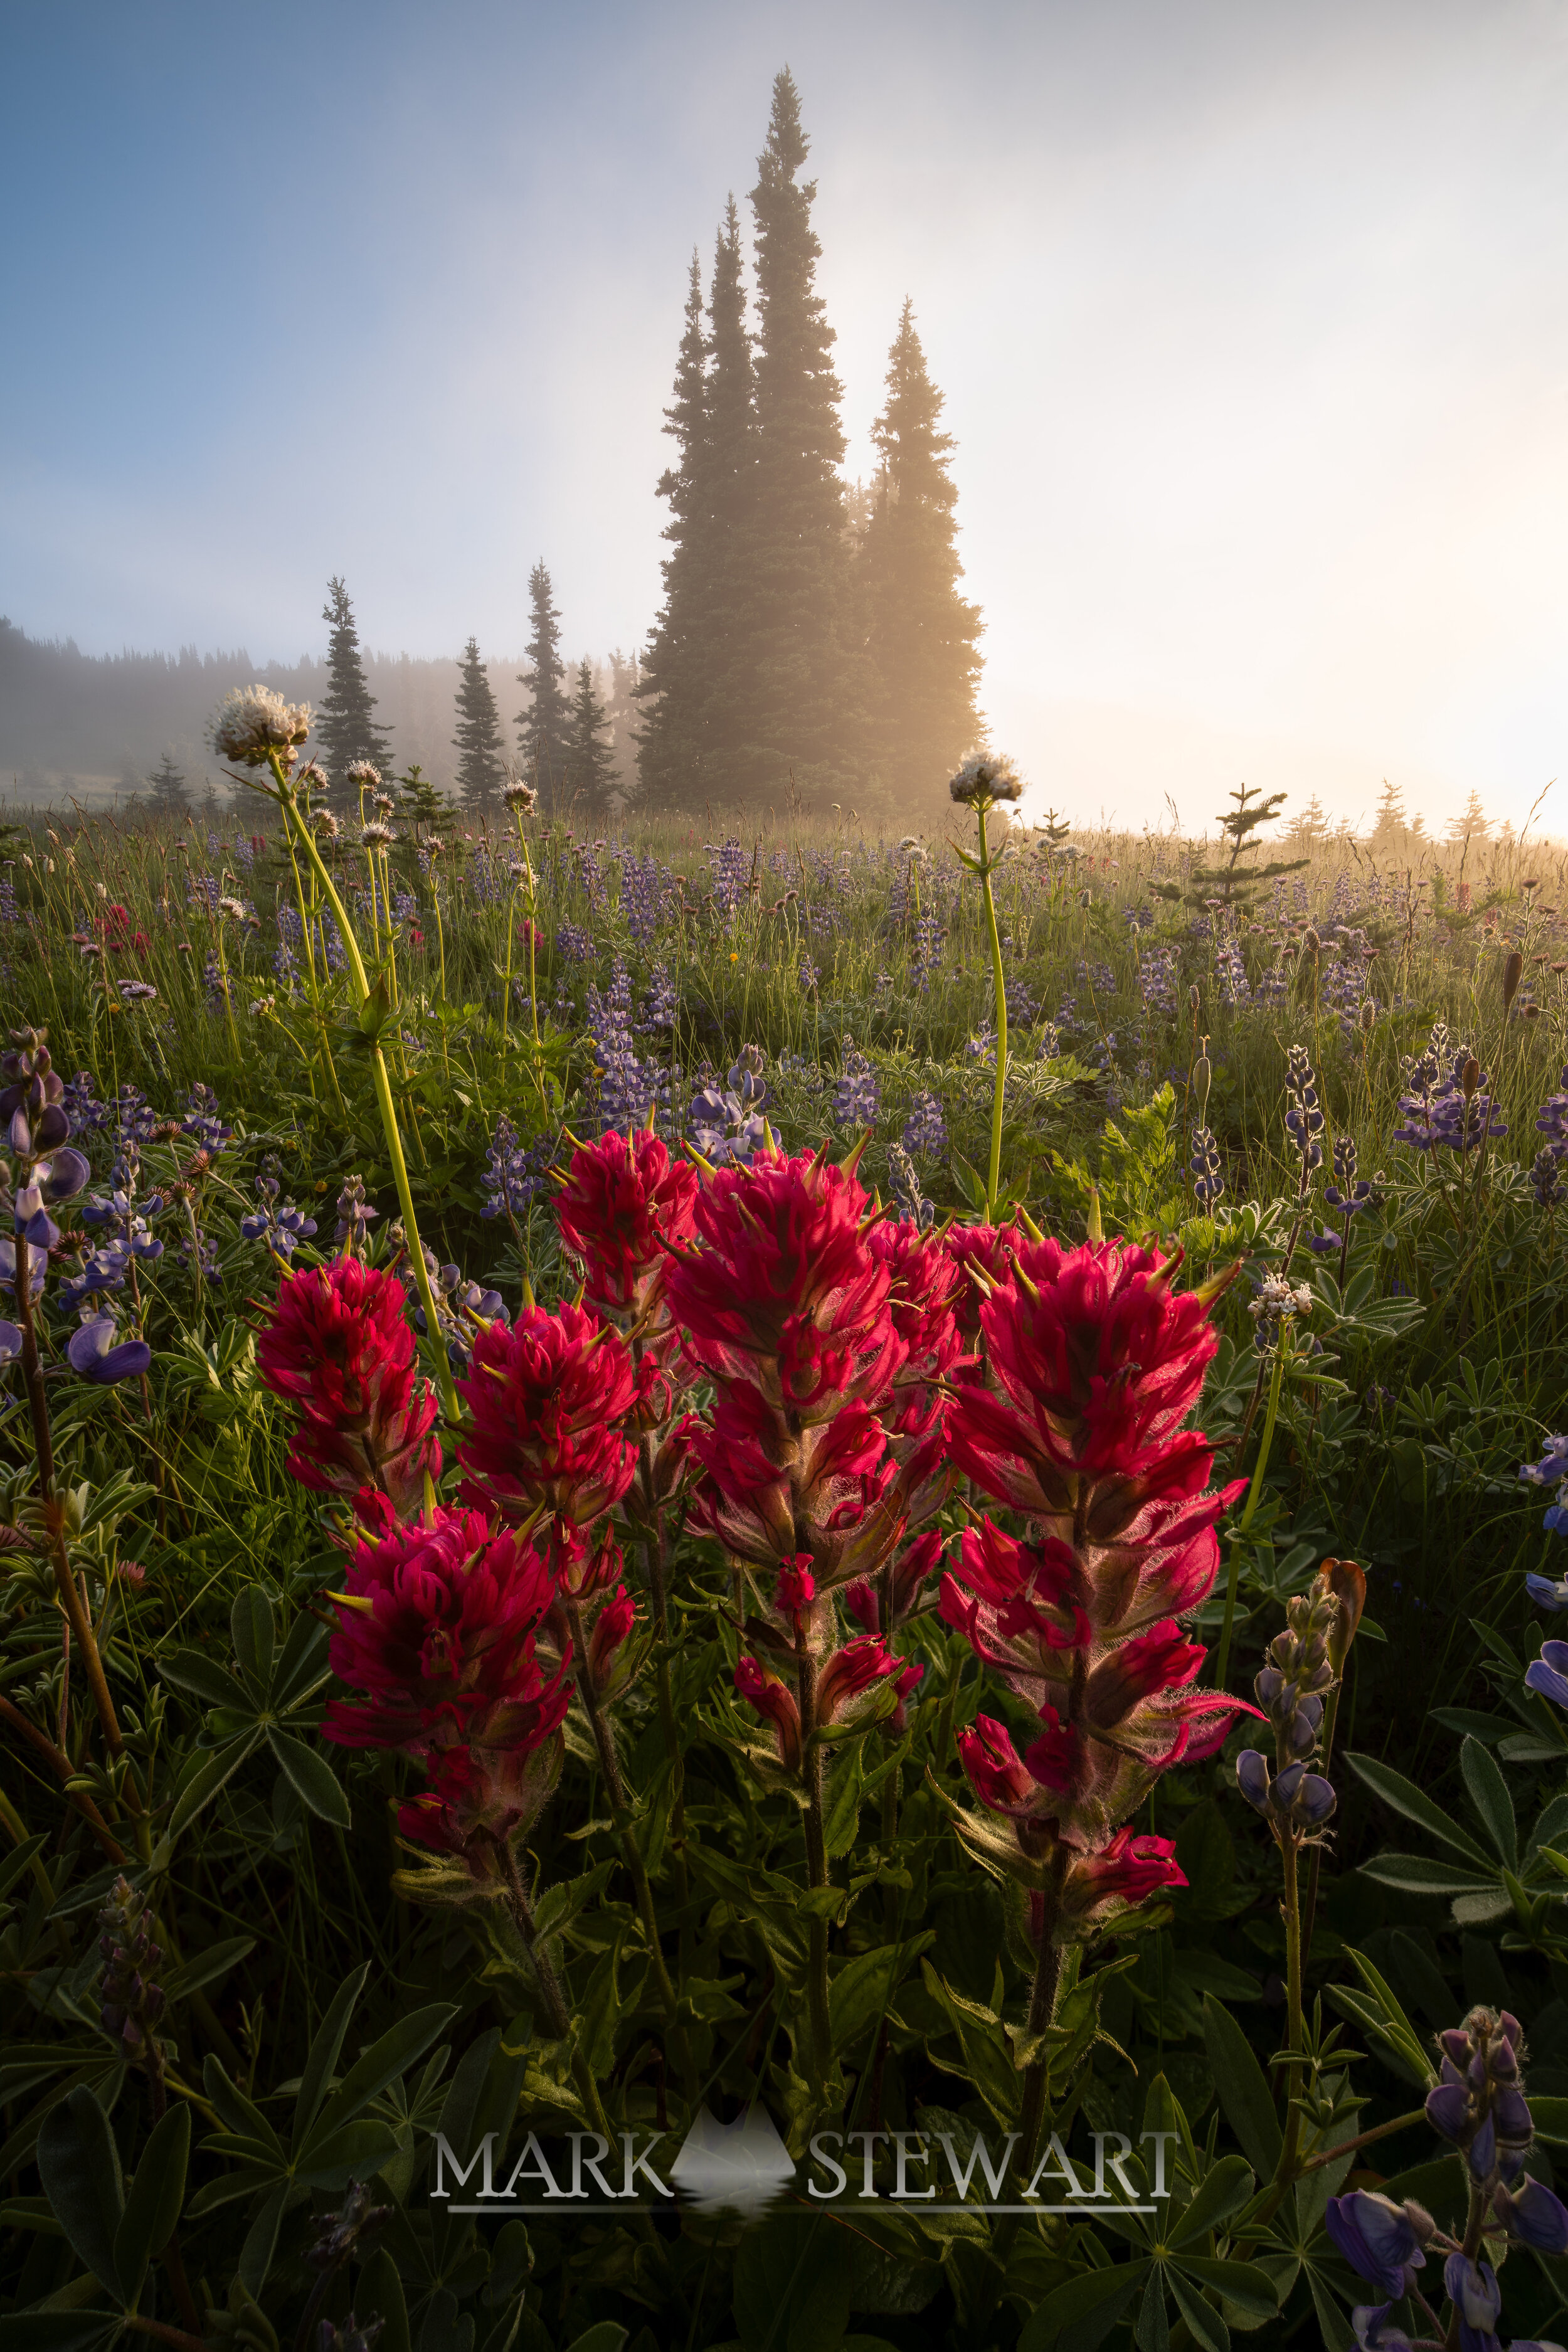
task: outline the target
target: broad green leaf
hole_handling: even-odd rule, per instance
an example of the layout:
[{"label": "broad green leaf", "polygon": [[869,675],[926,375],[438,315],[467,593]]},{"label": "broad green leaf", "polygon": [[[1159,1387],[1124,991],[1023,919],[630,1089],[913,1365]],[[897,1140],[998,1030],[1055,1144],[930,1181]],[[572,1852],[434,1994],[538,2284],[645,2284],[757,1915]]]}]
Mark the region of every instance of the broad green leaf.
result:
[{"label": "broad green leaf", "polygon": [[1205,2048],[1220,2106],[1251,2165],[1261,2179],[1270,2179],[1279,2163],[1283,2137],[1263,2069],[1245,2033],[1222,2003],[1210,1995],[1204,2001]]},{"label": "broad green leaf", "polygon": [[272,1684],[271,1700],[275,1712],[287,1713],[328,1678],[327,1650],[331,1637],[331,1629],[302,1610],[295,1622],[279,1656]]},{"label": "broad green leaf", "polygon": [[1163,2264],[1157,2263],[1151,2269],[1134,2327],[1134,2336],[1141,2352],[1169,2352],[1170,2334],[1164,2298],[1165,2273]]},{"label": "broad green leaf", "polygon": [[397,2137],[391,2126],[376,2118],[361,2118],[326,2136],[312,2135],[306,2150],[295,2162],[293,2179],[306,2186],[333,2189],[346,2188],[350,2178],[368,2179],[384,2165],[397,2149]]},{"label": "broad green leaf", "polygon": [[355,2286],[358,2310],[378,2314],[383,2324],[376,2352],[412,2352],[408,2317],[401,2274],[393,2255],[385,2246],[377,2246],[359,2273]]},{"label": "broad green leaf", "polygon": [[1468,1792],[1485,1832],[1500,1862],[1510,1870],[1517,1869],[1517,1822],[1512,1799],[1497,1761],[1479,1739],[1467,1736],[1461,1749],[1460,1764]]},{"label": "broad green leaf", "polygon": [[241,1714],[254,1714],[258,1704],[242,1684],[215,1659],[198,1649],[184,1649],[158,1658],[158,1678],[210,1706],[222,1706]]},{"label": "broad green leaf", "polygon": [[1241,2209],[1254,2192],[1253,2169],[1242,2156],[1226,2156],[1217,2160],[1205,2173],[1191,2202],[1168,2228],[1168,2242],[1173,2247],[1183,2247],[1200,2235],[1215,2230]]},{"label": "broad green leaf", "polygon": [[47,1833],[39,1832],[26,1839],[0,1862],[0,1898],[3,1898],[48,1842]]},{"label": "broad green leaf", "polygon": [[299,1738],[284,1733],[274,1724],[268,1724],[267,1739],[275,1759],[291,1787],[312,1813],[342,1829],[351,1826],[351,1811],[346,1791],[322,1756]]},{"label": "broad green leaf", "polygon": [[1385,1853],[1358,1865],[1363,1874],[1381,1884],[1415,1894],[1447,1895],[1497,1891],[1507,1908],[1507,1895],[1501,1893],[1500,1879],[1495,1874],[1485,1876],[1429,1858]]},{"label": "broad green leaf", "polygon": [[566,2352],[620,2352],[627,2340],[627,2330],[616,2323],[607,2320],[599,2322],[574,2339]]},{"label": "broad green leaf", "polygon": [[1470,1836],[1415,1785],[1373,1757],[1352,1751],[1346,1753],[1344,1760],[1373,1792],[1392,1808],[1475,1864],[1485,1869],[1488,1858]]},{"label": "broad green leaf", "polygon": [[326,2097],[328,2087],[337,2065],[350,2016],[363,1988],[371,1964],[367,1961],[342,1983],[310,2044],[295,2104],[292,2145],[301,2147]]},{"label": "broad green leaf", "polygon": [[123,2301],[114,2254],[115,2237],[124,2209],[123,2178],[118,2150],[107,2116],[91,2090],[79,2085],[48,2110],[38,2131],[37,2158],[45,2193],[73,2252],[110,2295]]},{"label": "broad green leaf", "polygon": [[231,1740],[204,1759],[188,1779],[184,1776],[170,1818],[168,1832],[171,1841],[178,1837],[206,1804],[210,1802],[246,1761],[262,1737],[259,1728]]},{"label": "broad green leaf", "polygon": [[126,2305],[135,2307],[150,2260],[163,2251],[176,2227],[184,2200],[191,2136],[190,2109],[183,2101],[169,2108],[151,2133],[143,2147],[113,2243],[113,2256]]},{"label": "broad green leaf", "polygon": [[1279,2310],[1279,2299],[1275,2284],[1266,2268],[1259,2263],[1216,2259],[1184,2254],[1179,2266],[1183,2273],[1250,2318],[1269,2318]]},{"label": "broad green leaf", "polygon": [[432,2004],[413,2012],[391,2027],[347,2073],[321,2112],[304,2147],[297,2153],[302,2161],[319,2139],[353,2120],[376,2095],[420,2058],[458,2011],[452,2004]]},{"label": "broad green leaf", "polygon": [[225,1940],[207,1948],[167,1974],[163,1980],[167,2000],[172,2003],[222,1978],[254,1948],[256,1937],[241,1937]]},{"label": "broad green leaf", "polygon": [[842,2054],[868,2029],[879,2024],[900,1977],[935,1940],[934,1931],[927,1931],[899,1945],[887,1945],[847,1960],[833,1979],[828,1991],[833,2049]]},{"label": "broad green leaf", "polygon": [[270,1691],[276,1636],[276,1622],[271,1601],[261,1586],[249,1584],[236,1596],[230,1613],[231,1638],[240,1669],[256,1699],[265,1705]]},{"label": "broad green leaf", "polygon": [[229,2133],[258,2143],[280,2168],[288,2161],[281,2139],[260,2109],[233,2084],[216,2056],[209,2053],[204,2062],[203,2079],[205,2095]]},{"label": "broad green leaf", "polygon": [[830,1858],[841,1857],[851,1851],[857,1836],[863,1780],[862,1749],[858,1744],[840,1755],[833,1765],[825,1824],[826,1852]]},{"label": "broad green leaf", "polygon": [[1494,1715],[1466,1707],[1438,1707],[1428,1710],[1431,1718],[1457,1735],[1473,1737],[1491,1745],[1521,1729],[1518,1718]]},{"label": "broad green leaf", "polygon": [[1181,2269],[1173,2263],[1163,2266],[1163,2282],[1171,2293],[1194,2342],[1208,2352],[1230,2352],[1230,2335],[1223,2317],[1183,2275]]},{"label": "broad green leaf", "polygon": [[1136,2260],[1074,2278],[1048,2293],[1027,2320],[1019,2337],[1016,2352],[1093,2352],[1113,2327],[1151,2272],[1148,2260]]},{"label": "broad green leaf", "polygon": [[304,2196],[288,2179],[281,2179],[268,2191],[252,2221],[240,2251],[237,2266],[239,2278],[252,2297],[258,2299],[269,2273],[284,2214],[289,2205]]}]

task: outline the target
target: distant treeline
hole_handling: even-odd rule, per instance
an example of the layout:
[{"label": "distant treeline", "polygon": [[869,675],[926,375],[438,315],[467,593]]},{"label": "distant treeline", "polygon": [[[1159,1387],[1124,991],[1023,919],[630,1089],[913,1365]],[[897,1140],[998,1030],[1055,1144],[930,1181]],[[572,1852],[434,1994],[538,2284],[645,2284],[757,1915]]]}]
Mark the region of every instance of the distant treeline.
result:
[{"label": "distant treeline", "polygon": [[[86,655],[71,641],[42,642],[0,616],[0,796],[40,806],[78,793],[97,799],[109,788],[123,795],[141,792],[167,754],[199,794],[206,779],[227,790],[205,738],[215,708],[232,687],[259,680],[293,701],[322,705],[328,685],[327,654],[289,664],[257,664],[244,648],[216,653]],[[454,739],[461,672],[458,659],[363,654],[366,680],[401,769],[417,762],[441,790],[456,789],[459,760]],[[617,653],[591,664],[595,684],[608,710],[618,773],[628,784],[635,775],[633,662]],[[529,690],[516,682],[526,663],[520,656],[485,666],[500,709],[509,722],[530,703]]]}]

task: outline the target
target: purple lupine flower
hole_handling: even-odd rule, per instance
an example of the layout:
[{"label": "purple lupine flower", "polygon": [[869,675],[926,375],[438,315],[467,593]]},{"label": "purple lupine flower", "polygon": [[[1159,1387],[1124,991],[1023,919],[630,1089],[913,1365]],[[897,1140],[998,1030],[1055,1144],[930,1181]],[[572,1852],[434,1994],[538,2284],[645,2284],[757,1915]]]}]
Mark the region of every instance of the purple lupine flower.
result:
[{"label": "purple lupine flower", "polygon": [[626,1131],[647,1123],[650,1111],[668,1101],[668,1081],[656,1065],[644,1066],[637,1055],[633,1037],[631,984],[625,961],[616,958],[609,988],[602,993],[591,981],[588,985],[587,1027],[597,1066],[597,1108],[601,1132]]},{"label": "purple lupine flower", "polygon": [[255,1189],[262,1206],[239,1221],[242,1237],[250,1242],[264,1241],[270,1253],[287,1263],[300,1241],[314,1236],[318,1225],[289,1200],[279,1204],[280,1186],[277,1179],[265,1173],[255,1180]]},{"label": "purple lupine flower", "polygon": [[0,1319],[0,1368],[16,1360],[22,1352],[23,1336],[20,1328],[7,1320]]},{"label": "purple lupine flower", "polygon": [[99,1385],[108,1385],[145,1373],[152,1362],[152,1350],[145,1341],[139,1339],[119,1340],[113,1316],[102,1313],[82,1323],[68,1342],[67,1356],[74,1370]]},{"label": "purple lupine flower", "polygon": [[563,922],[557,926],[553,944],[558,954],[566,961],[575,962],[590,962],[595,953],[594,943],[588,932],[581,927],[572,922]]},{"label": "purple lupine flower", "polygon": [[644,1004],[642,1028],[648,1033],[670,1032],[675,1028],[679,1007],[678,993],[667,968],[661,963],[651,973]]},{"label": "purple lupine flower", "polygon": [[1444,2269],[1444,2284],[1449,2300],[1458,2307],[1460,2316],[1460,2342],[1464,2352],[1478,2352],[1478,2347],[1494,2345],[1495,2330],[1501,2313],[1501,2296],[1495,2273],[1487,2262],[1473,2262],[1460,2251],[1448,2257]]},{"label": "purple lupine flower", "polygon": [[910,1156],[941,1157],[947,1150],[948,1138],[942,1105],[935,1096],[922,1091],[915,1097],[902,1133],[902,1150]]},{"label": "purple lupine flower", "polygon": [[1565,1196],[1558,1150],[1547,1144],[1539,1150],[1529,1172],[1529,1179],[1538,1206],[1544,1210],[1555,1209]]},{"label": "purple lupine flower", "polygon": [[699,1152],[712,1164],[749,1164],[766,1139],[766,1123],[763,1111],[768,1091],[762,1078],[763,1057],[760,1047],[746,1045],[728,1072],[724,1090],[712,1082],[694,1095],[686,1121]]},{"label": "purple lupine flower", "polygon": [[1308,1192],[1310,1175],[1322,1165],[1322,1147],[1320,1140],[1325,1121],[1319,1099],[1316,1076],[1305,1045],[1294,1045],[1289,1048],[1286,1084],[1288,1107],[1284,1124],[1300,1164],[1299,1190],[1303,1196]]},{"label": "purple lupine flower", "polygon": [[817,966],[809,954],[802,954],[798,968],[798,980],[802,992],[808,994],[816,991],[819,983],[819,973]]},{"label": "purple lupine flower", "polygon": [[1538,1486],[1551,1486],[1556,1489],[1555,1498],[1543,1516],[1543,1524],[1550,1533],[1568,1536],[1568,1435],[1553,1434],[1547,1439],[1547,1449],[1541,1461],[1521,1466],[1518,1475],[1521,1482]]},{"label": "purple lupine flower", "polygon": [[856,1047],[853,1037],[846,1034],[840,1073],[834,1095],[833,1114],[839,1126],[855,1132],[874,1127],[879,1112],[879,1088],[875,1072],[867,1055]]},{"label": "purple lupine flower", "polygon": [[1551,2189],[1527,2175],[1519,2189],[1500,2186],[1494,2199],[1494,2212],[1509,2235],[1539,2252],[1559,2255],[1568,2252],[1568,2210]]},{"label": "purple lupine flower", "polygon": [[1568,1710],[1568,1642],[1551,1641],[1543,1643],[1540,1656],[1527,1668],[1524,1679],[1527,1687]]},{"label": "purple lupine flower", "polygon": [[1426,2266],[1425,2246],[1434,2231],[1431,2218],[1410,2200],[1402,2205],[1373,2192],[1360,2190],[1328,2200],[1324,2216],[1326,2231],[1337,2250],[1357,2273],[1393,2302],[1407,2293],[1416,2272]]},{"label": "purple lupine flower", "polygon": [[1194,1196],[1200,1207],[1207,1210],[1226,1188],[1222,1159],[1215,1135],[1205,1124],[1192,1129],[1189,1167],[1194,1180]]},{"label": "purple lupine flower", "polygon": [[1351,2315],[1352,2331],[1359,2352],[1413,2352],[1412,2340],[1405,2331],[1386,2322],[1386,2315],[1393,2305],[1390,2301],[1378,2305],[1355,2306]]},{"label": "purple lupine flower", "polygon": [[523,1146],[511,1121],[504,1114],[499,1118],[480,1181],[486,1196],[479,1213],[488,1220],[503,1215],[514,1221],[547,1187],[546,1172],[555,1151],[550,1138],[540,1138],[531,1146]]}]

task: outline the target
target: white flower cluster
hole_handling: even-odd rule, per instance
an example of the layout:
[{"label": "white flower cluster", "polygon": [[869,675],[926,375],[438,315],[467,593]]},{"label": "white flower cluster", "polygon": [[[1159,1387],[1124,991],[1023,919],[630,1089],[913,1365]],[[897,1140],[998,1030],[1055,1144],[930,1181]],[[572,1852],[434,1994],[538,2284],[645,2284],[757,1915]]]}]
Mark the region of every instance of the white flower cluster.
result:
[{"label": "white flower cluster", "polygon": [[1025,785],[1010,758],[1003,754],[983,753],[972,757],[950,781],[950,795],[953,802],[967,805],[1016,803],[1021,799]]},{"label": "white flower cluster", "polygon": [[1247,1308],[1257,1326],[1257,1342],[1260,1348],[1271,1340],[1281,1323],[1296,1316],[1309,1314],[1314,1303],[1313,1295],[1307,1284],[1294,1286],[1282,1275],[1271,1274],[1264,1277]]},{"label": "white flower cluster", "polygon": [[211,742],[218,756],[242,765],[266,766],[273,753],[279,753],[286,769],[292,767],[294,749],[309,735],[311,715],[310,705],[289,706],[279,694],[259,684],[232,690],[221,705],[212,725]]},{"label": "white flower cluster", "polygon": [[379,788],[383,781],[381,771],[371,761],[363,760],[353,762],[347,770],[347,781],[353,785]]}]

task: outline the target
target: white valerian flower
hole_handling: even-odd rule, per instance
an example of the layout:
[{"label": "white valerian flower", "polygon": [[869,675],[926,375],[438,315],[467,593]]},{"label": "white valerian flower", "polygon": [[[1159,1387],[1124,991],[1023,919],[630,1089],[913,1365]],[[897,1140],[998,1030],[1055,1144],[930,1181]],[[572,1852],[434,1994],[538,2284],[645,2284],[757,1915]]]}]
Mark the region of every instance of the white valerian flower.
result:
[{"label": "white valerian flower", "polygon": [[425,845],[428,855],[434,857],[442,854],[445,848],[445,842],[439,836],[430,835]]},{"label": "white valerian flower", "polygon": [[339,820],[333,813],[326,809],[319,809],[312,813],[311,822],[323,838],[329,841],[337,840],[341,829]]},{"label": "white valerian flower", "polygon": [[318,761],[313,759],[300,768],[296,780],[297,784],[312,788],[325,790],[330,785],[327,773]]},{"label": "white valerian flower", "polygon": [[374,820],[363,825],[361,837],[363,845],[368,848],[382,847],[391,845],[395,837],[392,827],[384,822]]},{"label": "white valerian flower", "polygon": [[291,766],[295,748],[309,735],[311,714],[310,705],[291,706],[277,692],[258,683],[247,688],[237,688],[226,698],[212,723],[211,742],[217,755],[241,765],[264,766],[277,753],[286,770]]},{"label": "white valerian flower", "polygon": [[502,797],[507,805],[524,814],[531,813],[538,803],[538,791],[520,778],[512,777],[503,788]]},{"label": "white valerian flower", "polygon": [[1282,1325],[1296,1316],[1309,1314],[1314,1303],[1312,1291],[1305,1285],[1293,1286],[1282,1274],[1269,1274],[1256,1285],[1256,1295],[1247,1306],[1256,1326],[1256,1343],[1260,1350],[1271,1345]]},{"label": "white valerian flower", "polygon": [[384,793],[377,793],[374,799],[374,805],[378,814],[384,817],[390,817],[395,812],[395,803],[393,796]]},{"label": "white valerian flower", "polygon": [[362,760],[352,762],[347,771],[347,781],[356,786],[379,788],[383,781],[381,772],[375,765],[368,761]]},{"label": "white valerian flower", "polygon": [[228,894],[219,897],[218,905],[218,913],[222,916],[243,920],[245,911],[242,902]]},{"label": "white valerian flower", "polygon": [[950,797],[956,803],[972,806],[1017,802],[1023,796],[1024,783],[1010,758],[1003,754],[983,753],[972,757],[950,781]]},{"label": "white valerian flower", "polygon": [[101,899],[107,899],[108,896],[107,887],[101,882],[98,882],[95,887],[98,897]]}]

